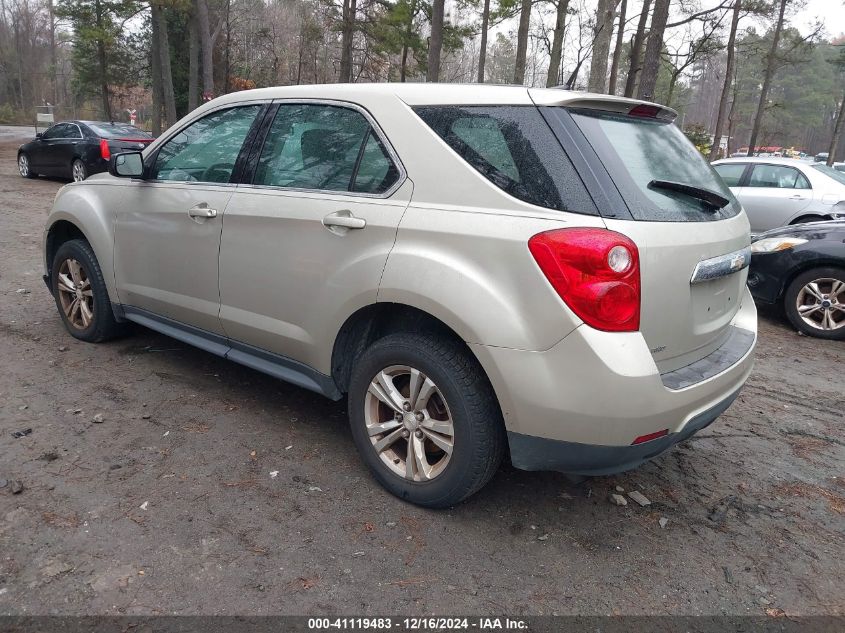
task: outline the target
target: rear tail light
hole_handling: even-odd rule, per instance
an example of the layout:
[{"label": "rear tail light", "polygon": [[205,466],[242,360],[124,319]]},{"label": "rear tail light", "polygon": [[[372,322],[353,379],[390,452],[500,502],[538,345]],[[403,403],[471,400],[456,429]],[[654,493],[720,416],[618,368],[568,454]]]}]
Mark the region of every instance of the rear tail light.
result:
[{"label": "rear tail light", "polygon": [[99,144],[100,148],[101,157],[105,160],[109,160],[111,155],[110,150],[108,143],[106,139],[101,139]]},{"label": "rear tail light", "polygon": [[621,234],[604,229],[584,228],[574,228],[549,231],[535,235],[528,242],[529,249],[544,274],[555,290],[571,310],[588,325],[599,330],[614,332],[635,331],[639,330],[641,289],[638,250],[633,241]]}]

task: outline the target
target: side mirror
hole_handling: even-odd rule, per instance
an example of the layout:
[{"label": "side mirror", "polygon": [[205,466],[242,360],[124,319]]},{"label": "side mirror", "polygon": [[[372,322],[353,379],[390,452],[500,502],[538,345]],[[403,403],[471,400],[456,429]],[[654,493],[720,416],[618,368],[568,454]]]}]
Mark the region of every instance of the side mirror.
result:
[{"label": "side mirror", "polygon": [[42,138],[43,134],[42,132],[37,132],[35,136],[36,139],[38,139]]},{"label": "side mirror", "polygon": [[115,177],[143,178],[144,174],[144,167],[142,154],[139,152],[126,152],[112,155],[109,161],[109,173]]}]

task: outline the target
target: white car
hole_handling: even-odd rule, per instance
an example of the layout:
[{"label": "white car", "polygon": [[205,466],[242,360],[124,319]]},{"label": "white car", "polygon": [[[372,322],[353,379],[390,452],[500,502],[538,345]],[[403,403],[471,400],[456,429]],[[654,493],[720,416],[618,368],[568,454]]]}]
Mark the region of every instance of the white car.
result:
[{"label": "white car", "polygon": [[713,166],[743,206],[748,216],[753,234],[786,225],[833,219],[845,219],[845,173],[820,163],[812,164],[795,159],[766,157],[745,157],[714,161]]}]

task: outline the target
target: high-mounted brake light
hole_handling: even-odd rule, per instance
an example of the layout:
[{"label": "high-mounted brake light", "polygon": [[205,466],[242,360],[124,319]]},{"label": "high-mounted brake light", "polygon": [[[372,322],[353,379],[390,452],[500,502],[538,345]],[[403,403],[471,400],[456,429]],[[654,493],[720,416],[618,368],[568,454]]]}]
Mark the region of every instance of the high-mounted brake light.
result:
[{"label": "high-mounted brake light", "polygon": [[110,160],[110,149],[108,143],[105,139],[101,139],[99,146],[102,159],[106,160]]},{"label": "high-mounted brake light", "polygon": [[640,273],[637,247],[627,236],[605,229],[583,228],[553,230],[535,235],[528,242],[529,249],[542,271],[557,293],[572,311],[588,325],[600,330],[614,332],[638,331],[640,318]]},{"label": "high-mounted brake light", "polygon": [[644,104],[640,104],[629,110],[629,115],[648,118],[657,118],[662,109],[657,106]]}]

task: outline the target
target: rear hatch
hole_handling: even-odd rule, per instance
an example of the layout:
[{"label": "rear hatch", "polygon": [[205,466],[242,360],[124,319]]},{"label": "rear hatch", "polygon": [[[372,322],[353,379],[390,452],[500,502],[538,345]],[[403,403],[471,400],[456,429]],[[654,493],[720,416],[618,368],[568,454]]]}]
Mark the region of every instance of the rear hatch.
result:
[{"label": "rear hatch", "polygon": [[701,154],[672,121],[674,113],[668,109],[605,97],[602,101],[539,107],[564,146],[577,147],[603,193],[597,202],[608,228],[628,236],[638,247],[641,265],[641,310],[640,329],[661,372],[667,372],[690,364],[716,350],[730,336],[731,322],[739,309],[746,281],[750,239],[749,224],[736,199]]}]

